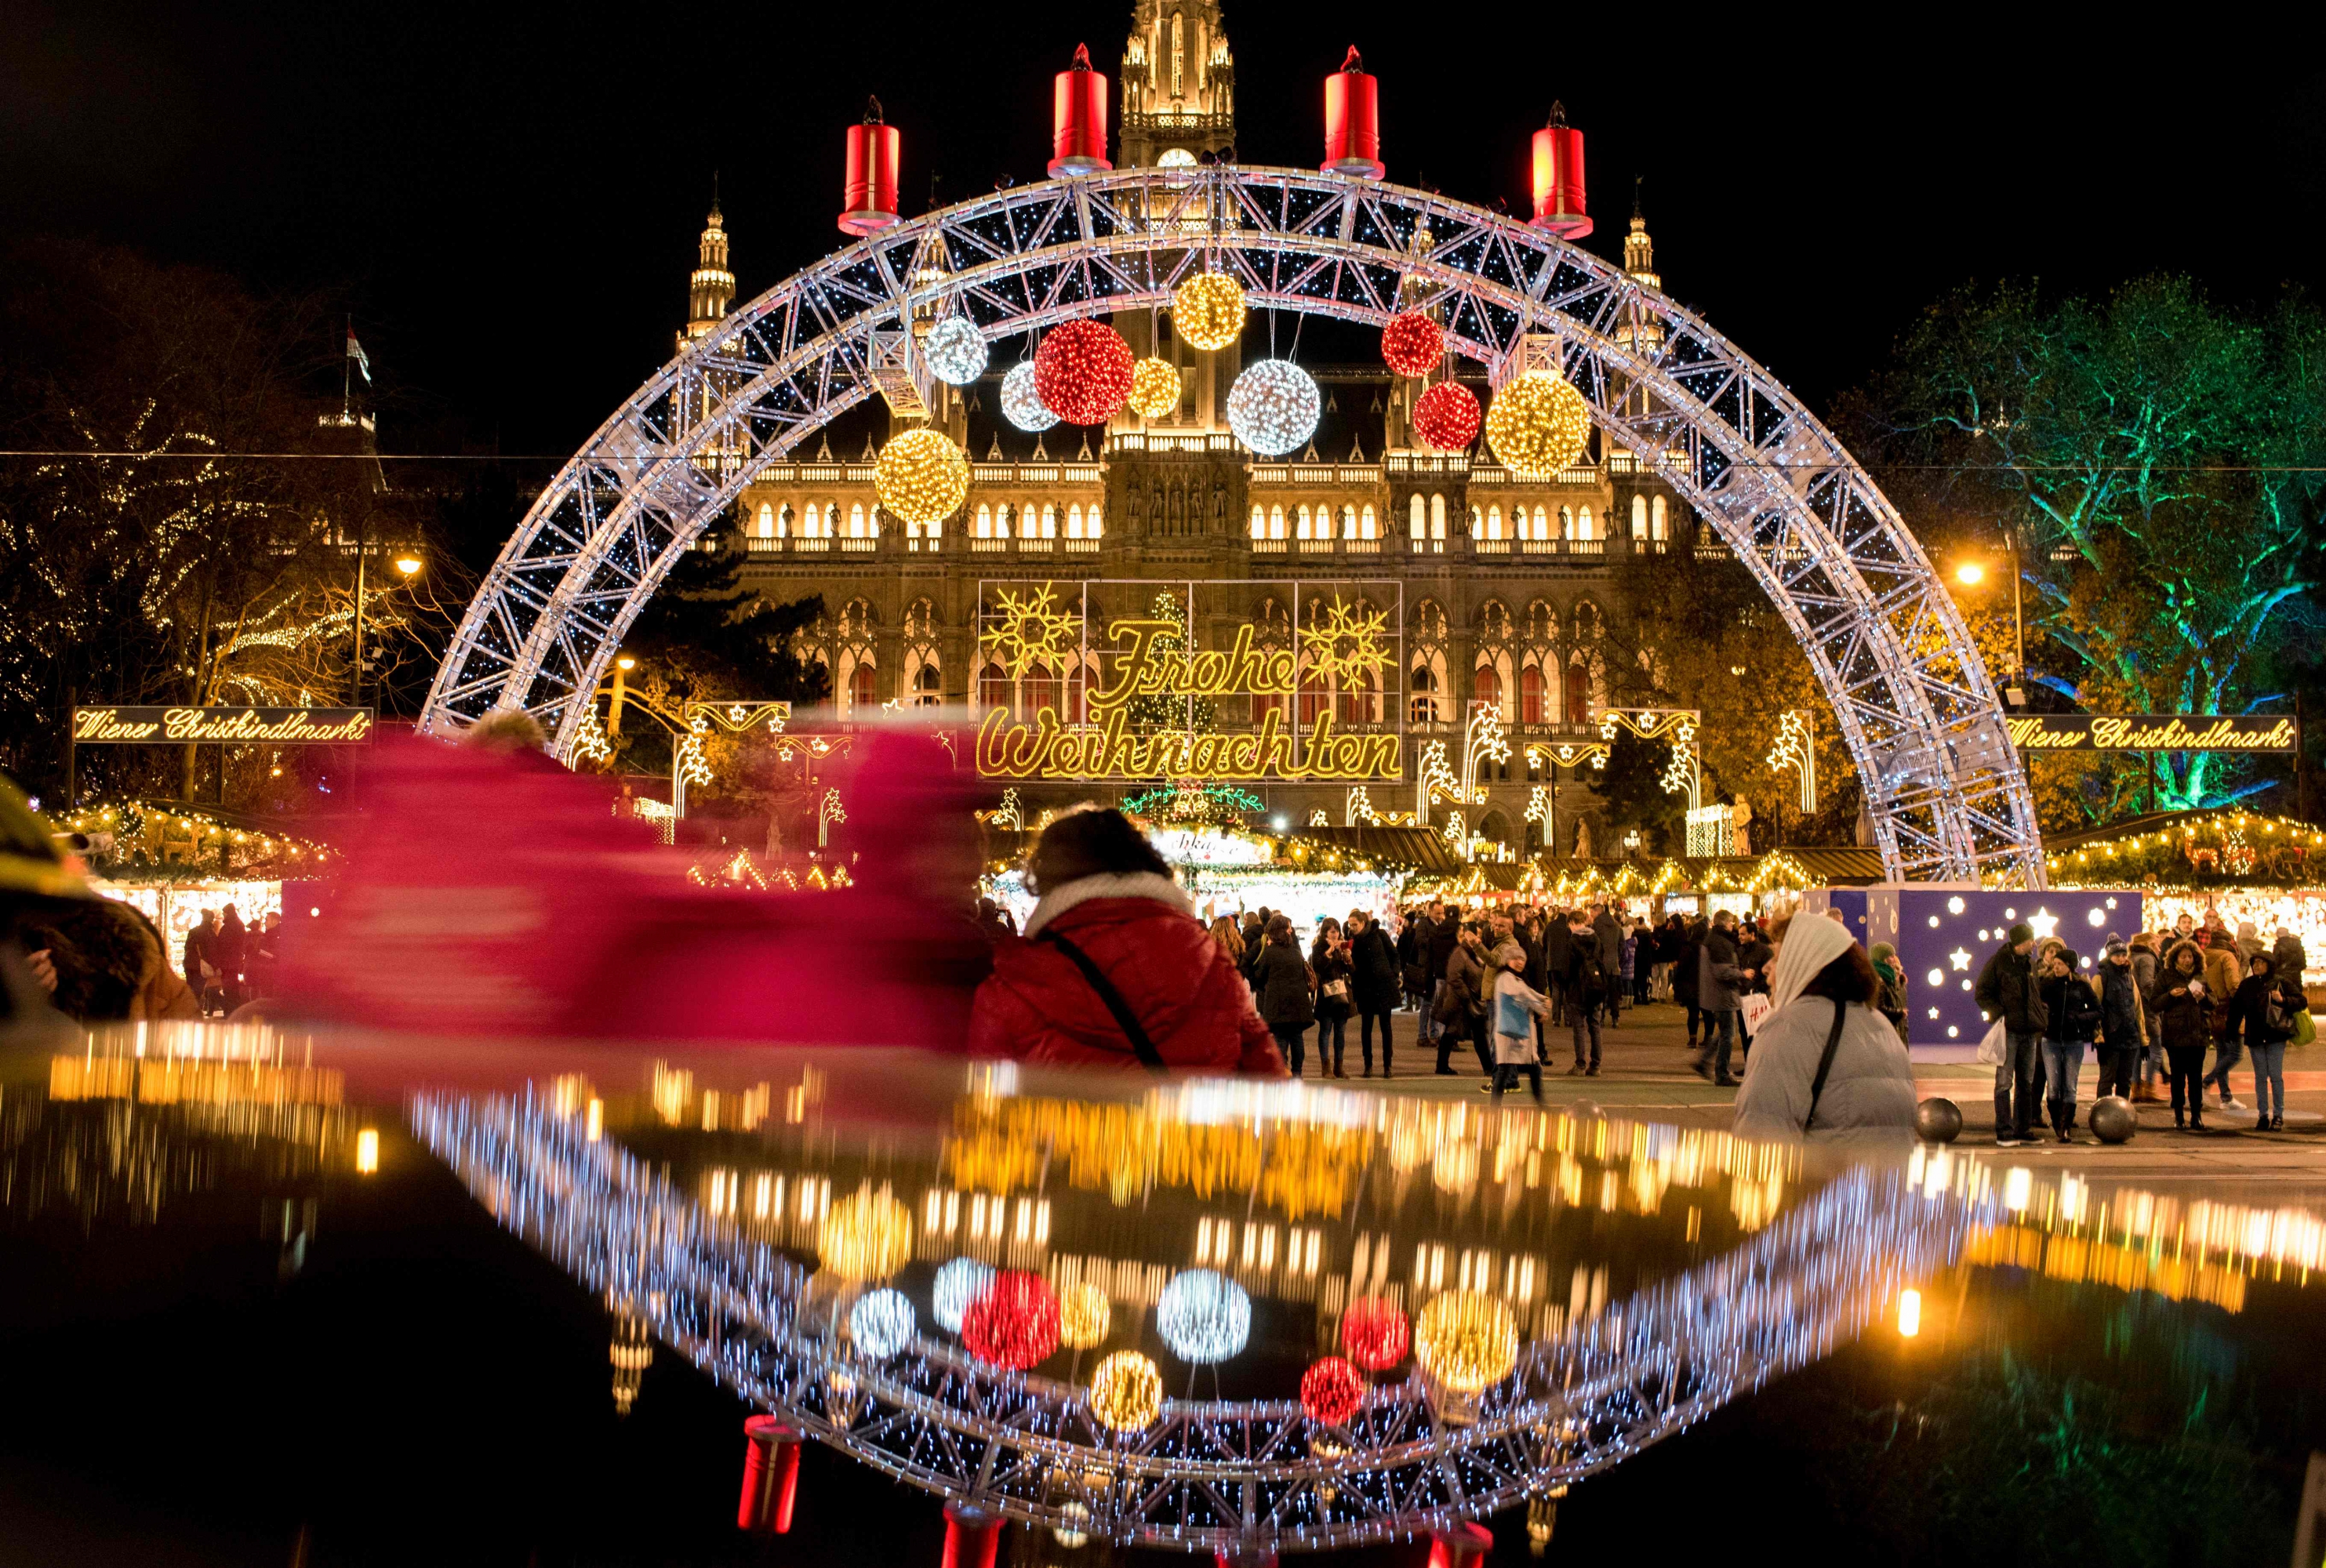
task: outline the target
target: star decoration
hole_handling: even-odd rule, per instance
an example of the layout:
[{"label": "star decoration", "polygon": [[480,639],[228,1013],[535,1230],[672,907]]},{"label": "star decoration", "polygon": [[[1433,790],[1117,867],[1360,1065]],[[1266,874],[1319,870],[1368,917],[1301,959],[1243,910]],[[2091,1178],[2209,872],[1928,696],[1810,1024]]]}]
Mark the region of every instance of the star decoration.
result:
[{"label": "star decoration", "polygon": [[995,608],[991,613],[992,626],[980,639],[1012,679],[1021,679],[1037,664],[1060,660],[1077,633],[1078,619],[1056,606],[1052,584],[1047,583],[1024,597],[1005,589],[997,591]]},{"label": "star decoration", "polygon": [[1973,954],[1958,946],[1957,950],[1948,955],[1953,969],[1958,971],[1968,970]]},{"label": "star decoration", "polygon": [[2051,914],[2040,906],[2029,921],[2039,941],[2052,937],[2060,918]]},{"label": "star decoration", "polygon": [[1350,607],[1336,596],[1321,617],[1312,613],[1309,625],[1302,629],[1301,637],[1315,673],[1325,680],[1371,686],[1391,660],[1382,640],[1387,613]]}]

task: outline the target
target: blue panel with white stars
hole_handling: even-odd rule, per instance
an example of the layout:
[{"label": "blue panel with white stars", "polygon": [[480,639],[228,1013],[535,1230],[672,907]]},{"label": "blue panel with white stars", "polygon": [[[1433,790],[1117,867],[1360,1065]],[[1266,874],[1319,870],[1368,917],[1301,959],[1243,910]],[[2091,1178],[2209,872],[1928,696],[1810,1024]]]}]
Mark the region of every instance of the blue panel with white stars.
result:
[{"label": "blue panel with white stars", "polygon": [[1975,1045],[1988,1028],[1972,991],[1986,960],[2003,945],[2011,924],[2024,921],[2034,927],[2038,939],[2056,935],[2078,954],[2078,972],[2092,979],[2107,940],[2112,933],[2128,941],[2142,927],[2140,894],[2133,890],[2029,893],[1903,886],[1875,889],[1869,900],[1869,942],[1888,941],[1896,947],[1908,984],[1909,1043],[1917,1045]]}]

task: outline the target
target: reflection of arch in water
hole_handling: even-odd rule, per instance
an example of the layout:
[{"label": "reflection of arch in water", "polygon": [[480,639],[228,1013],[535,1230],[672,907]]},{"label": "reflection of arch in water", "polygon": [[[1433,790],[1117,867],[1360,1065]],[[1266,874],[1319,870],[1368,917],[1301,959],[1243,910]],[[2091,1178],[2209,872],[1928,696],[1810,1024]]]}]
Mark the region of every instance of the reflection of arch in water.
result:
[{"label": "reflection of arch in water", "polygon": [[[955,309],[995,337],[1105,311],[1163,307],[1189,269],[1212,264],[1237,274],[1253,305],[1382,325],[1416,291],[1444,317],[1449,349],[1490,366],[1498,382],[1530,367],[1558,370],[1585,394],[1604,436],[1677,491],[1753,571],[1810,658],[1866,791],[1875,836],[1890,877],[1971,879],[1993,872],[2040,886],[2043,872],[2032,803],[1990,681],[1958,610],[1894,510],[1837,441],[1772,376],[1699,320],[1615,265],[1510,218],[1404,187],[1223,163],[1198,171],[1133,169],[1008,190],[947,208],[859,242],[762,294],[657,373],[590,441],[536,501],[476,596],[433,685],[422,722],[428,728],[506,705],[535,712],[565,745],[624,632],[677,559],[746,485],[846,409],[870,397],[891,363],[913,364],[907,328],[916,311]],[[1175,243],[1198,218],[1233,215],[1205,248]],[[1426,529],[1441,538],[1444,498],[1433,496]]]}]

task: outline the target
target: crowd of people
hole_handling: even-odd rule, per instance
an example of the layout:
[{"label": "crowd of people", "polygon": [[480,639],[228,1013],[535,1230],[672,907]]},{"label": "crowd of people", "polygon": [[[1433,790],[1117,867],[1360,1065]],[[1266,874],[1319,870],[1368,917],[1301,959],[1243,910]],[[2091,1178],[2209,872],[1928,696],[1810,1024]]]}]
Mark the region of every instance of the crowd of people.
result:
[{"label": "crowd of people", "polygon": [[[2202,924],[2184,912],[2170,930],[2107,936],[2097,970],[2059,937],[2038,940],[2032,924],[2016,924],[1984,966],[1974,990],[1992,1026],[1981,1057],[1994,1062],[1996,1143],[2005,1147],[2038,1139],[2040,1124],[2060,1143],[2075,1142],[2080,1071],[2086,1048],[2094,1051],[2098,1070],[2094,1099],[2118,1095],[2136,1102],[2163,1102],[2158,1078],[2165,1079],[2176,1128],[2202,1132],[2210,1090],[2219,1112],[2256,1110],[2256,1131],[2284,1129],[2285,1049],[2309,1021],[2303,980],[2307,957],[2298,938],[2282,929],[2266,947],[2250,922],[2233,932],[2210,912]],[[2244,1055],[2251,1057],[2257,1106],[2234,1096],[2228,1076]]]}]

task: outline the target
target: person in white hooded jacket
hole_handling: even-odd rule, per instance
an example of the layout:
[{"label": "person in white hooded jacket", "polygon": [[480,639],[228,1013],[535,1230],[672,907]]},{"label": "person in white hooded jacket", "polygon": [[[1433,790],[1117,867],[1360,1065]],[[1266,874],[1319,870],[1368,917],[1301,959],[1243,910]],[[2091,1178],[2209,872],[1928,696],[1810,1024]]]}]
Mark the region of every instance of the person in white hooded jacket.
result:
[{"label": "person in white hooded jacket", "polygon": [[[1903,1146],[1913,1138],[1916,1101],[1911,1061],[1896,1033],[1874,1006],[1879,984],[1869,960],[1842,925],[1821,918],[1776,923],[1771,1010],[1758,1031],[1737,1099],[1733,1130],[1739,1137]],[[1830,1041],[1832,1055],[1819,1081]]]}]

